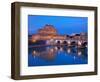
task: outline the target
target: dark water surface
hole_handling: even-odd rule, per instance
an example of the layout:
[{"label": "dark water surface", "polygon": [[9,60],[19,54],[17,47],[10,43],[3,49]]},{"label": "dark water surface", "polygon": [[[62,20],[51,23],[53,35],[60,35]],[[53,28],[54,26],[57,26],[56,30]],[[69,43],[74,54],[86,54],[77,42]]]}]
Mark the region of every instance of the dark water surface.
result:
[{"label": "dark water surface", "polygon": [[33,47],[28,49],[28,66],[44,66],[59,65],[71,65],[75,64],[73,65],[82,64],[87,64],[88,62],[87,48],[79,49],[78,49],[74,47],[60,46],[47,46],[45,47]]}]

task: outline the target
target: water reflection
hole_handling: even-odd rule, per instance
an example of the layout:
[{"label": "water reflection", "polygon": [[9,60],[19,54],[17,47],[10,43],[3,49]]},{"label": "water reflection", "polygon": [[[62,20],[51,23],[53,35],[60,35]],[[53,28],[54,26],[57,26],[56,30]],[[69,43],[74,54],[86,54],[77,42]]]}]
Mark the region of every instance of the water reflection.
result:
[{"label": "water reflection", "polygon": [[49,46],[45,47],[39,47],[29,48],[28,62],[28,66],[43,66],[47,65],[45,66],[50,65],[62,65],[77,64],[87,64],[87,59],[88,61],[87,56],[87,48],[79,49],[78,49],[74,47],[60,46]]}]

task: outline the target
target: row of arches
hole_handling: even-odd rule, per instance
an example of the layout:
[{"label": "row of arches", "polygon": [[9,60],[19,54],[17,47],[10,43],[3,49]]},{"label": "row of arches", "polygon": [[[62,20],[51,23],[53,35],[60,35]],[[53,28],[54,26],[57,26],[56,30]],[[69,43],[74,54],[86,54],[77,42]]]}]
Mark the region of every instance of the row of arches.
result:
[{"label": "row of arches", "polygon": [[56,44],[60,44],[71,45],[78,45],[83,46],[87,46],[87,42],[85,40],[84,42],[80,41],[68,41],[64,40],[64,41],[57,40],[56,43]]},{"label": "row of arches", "polygon": [[75,46],[76,45],[83,46],[87,46],[87,41],[76,41],[64,40],[51,40],[53,41],[48,41],[48,44],[53,44],[62,45],[60,44],[67,45],[71,45]]}]

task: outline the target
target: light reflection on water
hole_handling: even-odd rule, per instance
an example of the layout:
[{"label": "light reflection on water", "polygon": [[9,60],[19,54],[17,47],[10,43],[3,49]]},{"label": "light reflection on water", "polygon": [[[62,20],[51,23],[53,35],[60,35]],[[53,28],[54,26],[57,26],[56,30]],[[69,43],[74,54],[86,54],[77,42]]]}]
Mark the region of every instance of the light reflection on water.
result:
[{"label": "light reflection on water", "polygon": [[74,47],[69,48],[71,47],[61,46],[48,46],[46,47],[39,47],[29,48],[28,57],[28,66],[42,66],[57,65],[66,65],[81,64],[86,64],[88,63],[87,48],[82,49],[78,49]]}]

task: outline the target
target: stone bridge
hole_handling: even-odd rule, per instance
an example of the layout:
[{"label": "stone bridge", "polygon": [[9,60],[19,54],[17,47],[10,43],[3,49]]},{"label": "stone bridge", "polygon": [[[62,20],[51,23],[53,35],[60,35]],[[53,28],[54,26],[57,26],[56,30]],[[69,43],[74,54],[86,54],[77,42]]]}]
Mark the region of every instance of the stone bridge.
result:
[{"label": "stone bridge", "polygon": [[77,46],[75,45],[79,46],[82,46],[87,47],[87,41],[85,40],[72,40],[68,39],[64,40],[56,40],[50,39],[52,40],[46,40],[46,44],[49,45],[57,45],[55,44],[59,45],[63,45],[72,46]]}]

